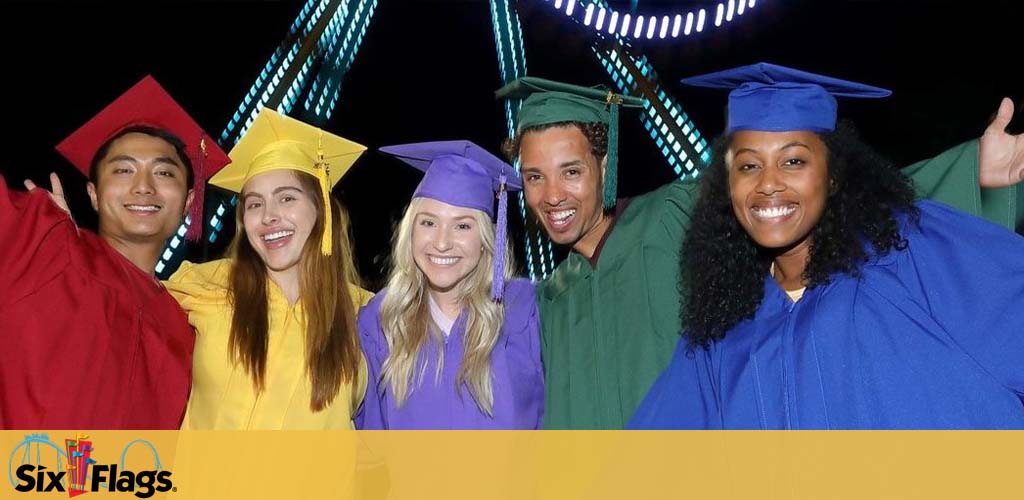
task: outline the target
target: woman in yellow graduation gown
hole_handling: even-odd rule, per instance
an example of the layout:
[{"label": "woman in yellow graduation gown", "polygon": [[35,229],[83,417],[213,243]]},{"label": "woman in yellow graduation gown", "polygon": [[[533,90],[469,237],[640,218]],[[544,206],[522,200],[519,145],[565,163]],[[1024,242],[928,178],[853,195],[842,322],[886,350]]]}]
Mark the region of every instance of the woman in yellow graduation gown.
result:
[{"label": "woman in yellow graduation gown", "polygon": [[263,110],[230,154],[232,163],[209,182],[239,194],[236,216],[238,229],[226,259],[200,264],[183,263],[166,285],[182,306],[196,330],[192,391],[182,429],[328,429],[351,428],[351,419],[364,397],[367,374],[355,324],[356,312],[372,295],[357,286],[348,235],[346,213],[329,192],[366,148],[270,110]]}]

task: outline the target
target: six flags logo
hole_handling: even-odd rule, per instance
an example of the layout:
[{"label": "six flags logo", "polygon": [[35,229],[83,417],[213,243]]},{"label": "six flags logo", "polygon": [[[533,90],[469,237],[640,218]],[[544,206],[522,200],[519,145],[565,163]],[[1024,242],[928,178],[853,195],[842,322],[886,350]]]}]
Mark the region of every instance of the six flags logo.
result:
[{"label": "six flags logo", "polygon": [[[93,443],[87,435],[79,433],[74,439],[65,439],[65,450],[61,449],[49,440],[48,436],[35,434],[29,436],[12,452],[9,470],[14,467],[14,460],[19,448],[24,446],[22,462],[14,471],[17,481],[12,477],[11,482],[18,492],[66,492],[72,497],[92,491],[129,492],[140,498],[149,498],[157,492],[166,492],[174,489],[170,471],[162,470],[156,450],[148,442],[141,440],[133,441],[126,446],[121,461],[121,468],[124,469],[124,456],[133,444],[140,443],[149,446],[156,460],[156,469],[136,472],[129,470],[120,470],[117,464],[101,465],[92,457]],[[58,454],[57,469],[53,470],[39,463],[43,445],[56,450]],[[33,444],[35,448],[36,464],[29,463]]]}]

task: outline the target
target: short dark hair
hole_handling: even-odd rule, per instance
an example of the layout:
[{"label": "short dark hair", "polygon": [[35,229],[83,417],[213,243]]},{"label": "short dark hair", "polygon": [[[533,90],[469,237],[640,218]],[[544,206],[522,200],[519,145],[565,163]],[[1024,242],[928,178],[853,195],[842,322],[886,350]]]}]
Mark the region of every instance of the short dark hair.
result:
[{"label": "short dark hair", "polygon": [[608,127],[606,123],[594,122],[565,121],[528,127],[520,131],[514,136],[506,139],[502,145],[502,151],[510,162],[514,162],[520,151],[522,136],[530,132],[538,132],[557,127],[568,127],[573,126],[579,129],[587,139],[590,145],[591,152],[599,162],[607,154],[608,138]]},{"label": "short dark hair", "polygon": [[123,129],[100,146],[94,156],[90,164],[89,181],[98,186],[99,176],[99,171],[98,167],[108,154],[111,146],[115,141],[131,133],[139,133],[161,139],[170,144],[174,149],[186,171],[186,189],[192,189],[194,178],[193,166],[187,152],[186,144],[176,135],[164,129],[142,125],[137,125]]}]

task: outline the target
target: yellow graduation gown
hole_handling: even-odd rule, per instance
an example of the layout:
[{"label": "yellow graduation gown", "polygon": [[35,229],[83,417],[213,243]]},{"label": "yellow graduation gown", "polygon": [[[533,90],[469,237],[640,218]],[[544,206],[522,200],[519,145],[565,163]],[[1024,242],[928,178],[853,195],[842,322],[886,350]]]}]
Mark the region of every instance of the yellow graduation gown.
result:
[{"label": "yellow graduation gown", "polygon": [[[365,359],[361,358],[356,391],[348,384],[343,384],[331,405],[317,413],[310,409],[311,385],[305,371],[304,328],[304,314],[300,304],[290,305],[280,289],[273,283],[268,284],[269,340],[264,391],[256,393],[251,377],[241,365],[230,361],[228,345],[232,315],[227,290],[231,260],[225,259],[201,264],[184,263],[166,284],[169,291],[178,300],[196,331],[192,389],[182,429],[221,429],[244,430],[302,429],[311,430],[352,428],[351,419],[361,403],[365,392],[367,373]],[[356,310],[369,301],[373,294],[350,284],[350,289]]]}]

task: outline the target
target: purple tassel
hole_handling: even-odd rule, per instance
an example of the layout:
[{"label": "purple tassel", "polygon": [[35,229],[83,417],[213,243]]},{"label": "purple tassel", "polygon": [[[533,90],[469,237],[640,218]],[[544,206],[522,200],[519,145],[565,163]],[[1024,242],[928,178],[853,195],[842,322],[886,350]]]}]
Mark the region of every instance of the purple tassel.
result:
[{"label": "purple tassel", "polygon": [[503,299],[504,281],[504,268],[505,252],[507,244],[507,198],[506,183],[507,179],[505,175],[501,175],[500,180],[500,186],[498,196],[498,205],[496,235],[496,246],[494,254],[493,275],[491,297],[492,301],[499,302]]}]

